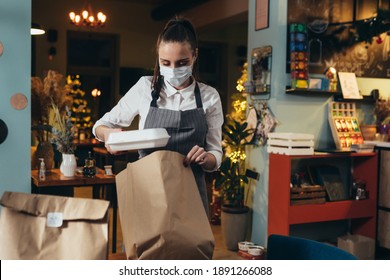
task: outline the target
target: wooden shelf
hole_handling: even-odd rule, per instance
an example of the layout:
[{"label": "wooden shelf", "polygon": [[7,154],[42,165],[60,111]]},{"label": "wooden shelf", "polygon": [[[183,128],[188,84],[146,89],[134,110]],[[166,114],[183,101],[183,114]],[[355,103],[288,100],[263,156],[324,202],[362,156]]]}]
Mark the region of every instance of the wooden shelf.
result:
[{"label": "wooden shelf", "polygon": [[323,204],[292,205],[289,210],[290,214],[289,219],[289,224],[297,224],[328,221],[349,219],[362,218],[366,218],[375,217],[376,213],[375,207],[375,202],[367,199],[368,200],[349,200],[333,202],[327,202]]},{"label": "wooden shelf", "polygon": [[368,103],[375,103],[375,98],[374,100],[372,96],[363,96],[363,98],[361,99],[345,99],[343,98],[341,93],[339,93],[332,96],[334,97],[334,101],[347,102],[351,102]]},{"label": "wooden shelf", "polygon": [[293,88],[287,86],[286,89],[286,94],[301,96],[320,97],[333,96],[334,101],[347,102],[357,102],[370,103],[374,103],[375,101],[372,96],[365,96],[364,95],[362,99],[344,99],[341,91],[327,91],[312,89],[291,89]]},{"label": "wooden shelf", "polygon": [[293,89],[289,87],[286,87],[286,92],[287,94],[296,95],[301,95],[318,96],[322,96],[326,95],[331,96],[335,94],[341,94],[341,92],[327,91],[312,89],[303,89],[305,88],[299,89]]},{"label": "wooden shelf", "polygon": [[[378,155],[374,152],[369,153],[342,153],[338,154],[324,153],[320,153],[312,155],[296,155],[292,156],[277,154],[270,154],[269,167],[268,221],[268,235],[275,233],[285,235],[289,235],[291,225],[332,221],[341,220],[351,220],[351,232],[355,234],[359,234],[374,238],[376,234],[376,207],[377,193]],[[306,166],[307,163],[314,164],[323,164],[325,160],[328,164],[341,164],[347,170],[351,170],[349,177],[366,181],[366,187],[369,193],[368,199],[362,200],[346,200],[330,202],[319,204],[290,205],[290,187],[291,173],[294,172],[293,166]]]},{"label": "wooden shelf", "polygon": [[347,157],[358,158],[362,158],[366,157],[370,158],[374,156],[376,156],[376,152],[359,153],[351,151],[341,151],[338,153],[339,152],[331,153],[321,152],[317,152],[316,151],[314,155],[293,155],[287,156],[291,159],[303,159],[328,158]]}]

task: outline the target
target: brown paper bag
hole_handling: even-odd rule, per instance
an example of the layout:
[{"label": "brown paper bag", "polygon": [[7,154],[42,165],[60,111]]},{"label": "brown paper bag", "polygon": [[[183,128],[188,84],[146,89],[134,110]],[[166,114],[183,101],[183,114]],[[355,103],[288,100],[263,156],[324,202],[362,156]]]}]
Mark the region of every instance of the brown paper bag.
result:
[{"label": "brown paper bag", "polygon": [[84,259],[108,259],[108,201],[67,197],[10,192],[4,192],[0,202],[3,207],[0,218],[0,259]]},{"label": "brown paper bag", "polygon": [[127,168],[116,176],[118,204],[127,259],[212,259],[214,244],[214,239],[208,219],[202,203],[192,170],[183,166],[183,156],[179,153],[168,151],[157,151],[133,163],[128,163]]}]

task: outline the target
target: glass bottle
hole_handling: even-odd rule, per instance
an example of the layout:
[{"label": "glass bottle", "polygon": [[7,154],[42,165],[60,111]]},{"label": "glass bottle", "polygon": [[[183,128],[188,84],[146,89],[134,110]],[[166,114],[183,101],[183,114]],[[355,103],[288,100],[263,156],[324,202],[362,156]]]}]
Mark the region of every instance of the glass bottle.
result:
[{"label": "glass bottle", "polygon": [[39,158],[40,162],[41,160],[40,164],[39,175],[39,180],[44,181],[46,178],[46,168],[44,160],[44,158]]},{"label": "glass bottle", "polygon": [[83,175],[87,177],[94,177],[96,174],[96,164],[95,160],[92,156],[90,151],[89,150],[87,159],[85,159],[85,164],[83,170]]}]

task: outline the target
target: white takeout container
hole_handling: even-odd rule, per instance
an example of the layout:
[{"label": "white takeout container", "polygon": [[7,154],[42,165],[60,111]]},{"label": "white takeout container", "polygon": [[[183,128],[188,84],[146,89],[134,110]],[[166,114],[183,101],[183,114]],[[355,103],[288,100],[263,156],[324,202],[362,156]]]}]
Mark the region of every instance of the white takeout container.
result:
[{"label": "white takeout container", "polygon": [[106,143],[113,151],[122,151],[144,149],[162,147],[166,146],[170,137],[165,128],[150,128],[150,129],[136,130],[125,131],[117,132],[110,133]]}]

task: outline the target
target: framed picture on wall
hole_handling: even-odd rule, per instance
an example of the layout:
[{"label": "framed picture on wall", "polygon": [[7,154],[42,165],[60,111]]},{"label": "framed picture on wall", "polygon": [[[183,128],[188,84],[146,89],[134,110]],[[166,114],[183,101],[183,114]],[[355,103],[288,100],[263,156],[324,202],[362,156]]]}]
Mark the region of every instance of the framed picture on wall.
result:
[{"label": "framed picture on wall", "polygon": [[265,29],[269,27],[269,0],[256,0],[256,9],[255,26],[255,31]]}]

